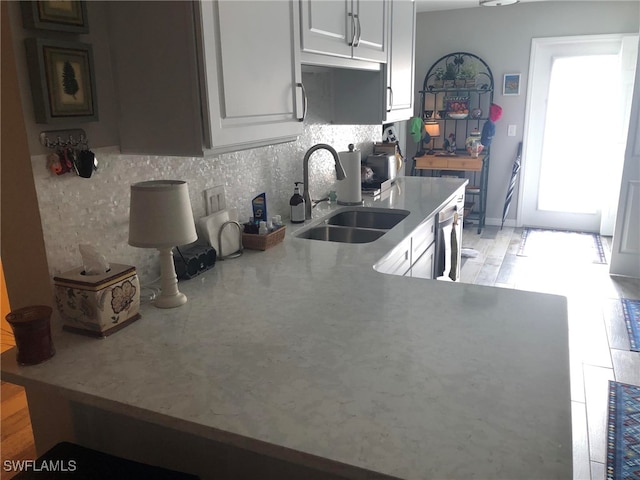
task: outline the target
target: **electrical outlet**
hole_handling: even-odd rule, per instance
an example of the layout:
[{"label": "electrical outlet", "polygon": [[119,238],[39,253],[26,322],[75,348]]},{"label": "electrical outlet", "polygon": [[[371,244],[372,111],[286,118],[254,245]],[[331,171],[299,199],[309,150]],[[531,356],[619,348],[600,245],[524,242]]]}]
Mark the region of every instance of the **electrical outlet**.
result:
[{"label": "electrical outlet", "polygon": [[217,212],[226,208],[226,201],[224,187],[223,185],[220,185],[204,190],[206,212],[208,216],[209,215]]}]

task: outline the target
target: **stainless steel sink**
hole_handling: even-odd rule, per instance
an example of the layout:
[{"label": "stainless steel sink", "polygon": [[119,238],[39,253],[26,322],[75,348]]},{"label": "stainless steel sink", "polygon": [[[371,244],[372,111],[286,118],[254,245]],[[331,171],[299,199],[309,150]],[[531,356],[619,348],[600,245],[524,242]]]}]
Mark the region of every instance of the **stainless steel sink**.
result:
[{"label": "stainless steel sink", "polygon": [[300,232],[296,236],[300,238],[347,243],[367,243],[375,241],[404,219],[410,212],[405,210],[356,207],[338,211],[322,219],[318,224]]},{"label": "stainless steel sink", "polygon": [[369,228],[387,230],[391,229],[406,217],[410,211],[402,210],[385,211],[377,210],[367,210],[362,209],[358,210],[350,210],[339,212],[326,219],[327,225],[336,225],[360,228]]},{"label": "stainless steel sink", "polygon": [[298,235],[299,238],[348,243],[368,243],[376,240],[386,233],[386,230],[364,229],[340,226],[324,225],[319,225],[303,232]]}]

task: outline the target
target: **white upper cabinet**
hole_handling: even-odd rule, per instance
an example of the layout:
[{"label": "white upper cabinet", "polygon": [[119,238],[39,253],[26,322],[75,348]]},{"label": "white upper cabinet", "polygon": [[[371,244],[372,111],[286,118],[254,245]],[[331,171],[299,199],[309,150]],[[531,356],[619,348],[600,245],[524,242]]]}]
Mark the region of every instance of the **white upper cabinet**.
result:
[{"label": "white upper cabinet", "polygon": [[386,67],[387,80],[386,91],[386,113],[384,121],[389,122],[409,119],[413,114],[413,108],[415,95],[414,90],[415,42],[415,2],[411,0],[392,0],[390,20],[390,46],[388,60]]},{"label": "white upper cabinet", "polygon": [[233,146],[242,145],[247,146],[264,145],[266,141],[285,141],[302,133],[302,119],[304,115],[301,69],[299,55],[299,22],[296,8],[293,1],[241,1],[225,0],[219,2],[205,1],[201,3],[202,32],[206,88],[208,100],[212,148],[227,145]]},{"label": "white upper cabinet", "polygon": [[302,132],[302,120],[305,114],[301,77],[299,31],[299,12],[295,1],[214,1],[190,2],[177,0],[152,2],[144,1],[109,2],[112,58],[120,112],[121,151],[128,153],[191,156],[238,150],[293,140]]},{"label": "white upper cabinet", "polygon": [[380,124],[410,119],[413,114],[414,97],[415,33],[415,3],[411,0],[388,0],[389,13],[388,36],[389,40],[387,61],[379,71],[372,71],[348,69],[337,69],[333,70],[334,100],[334,122],[342,124]]},{"label": "white upper cabinet", "polygon": [[350,58],[352,57],[352,41],[355,34],[354,26],[351,20],[347,6],[351,4],[351,0],[300,0],[301,20],[302,50],[306,52]]},{"label": "white upper cabinet", "polygon": [[387,61],[387,0],[300,0],[302,47],[303,52],[372,62],[383,63]]},{"label": "white upper cabinet", "polygon": [[388,0],[352,0],[352,14],[355,18],[355,24],[357,28],[357,38],[356,43],[353,48],[353,59],[368,60],[383,63],[387,61],[387,39],[386,30],[388,9],[387,8]]}]

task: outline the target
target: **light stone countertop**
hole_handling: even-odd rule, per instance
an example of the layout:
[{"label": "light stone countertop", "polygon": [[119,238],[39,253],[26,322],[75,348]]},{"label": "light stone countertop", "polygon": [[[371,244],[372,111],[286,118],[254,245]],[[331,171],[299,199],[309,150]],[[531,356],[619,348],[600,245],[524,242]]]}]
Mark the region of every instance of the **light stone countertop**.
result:
[{"label": "light stone countertop", "polygon": [[[178,285],[189,298],[187,305],[167,311],[143,304],[141,319],[105,340],[97,340],[56,330],[53,338],[58,352],[51,360],[33,367],[17,367],[13,350],[2,355],[2,380],[28,386],[48,385],[61,390],[68,398],[286,459],[304,461],[305,453],[343,466],[341,474],[358,476],[362,469],[405,479],[566,479],[572,476],[572,459],[567,304],[564,297],[522,291],[386,275],[371,268],[422,221],[447,203],[463,184],[461,180],[402,177],[382,201],[364,197],[368,206],[406,209],[413,213],[373,244],[347,244],[294,238],[295,227],[288,225],[286,241],[264,252],[246,251],[242,257],[217,263],[211,271]],[[316,218],[339,206],[320,205],[313,211]]]}]

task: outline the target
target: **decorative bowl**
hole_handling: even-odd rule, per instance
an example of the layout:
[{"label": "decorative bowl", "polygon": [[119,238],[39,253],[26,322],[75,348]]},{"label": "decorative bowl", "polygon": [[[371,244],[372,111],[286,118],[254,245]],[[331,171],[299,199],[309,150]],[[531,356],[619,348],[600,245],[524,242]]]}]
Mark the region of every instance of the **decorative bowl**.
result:
[{"label": "decorative bowl", "polygon": [[468,117],[468,113],[448,113],[448,117],[453,119],[460,120],[464,119]]}]

